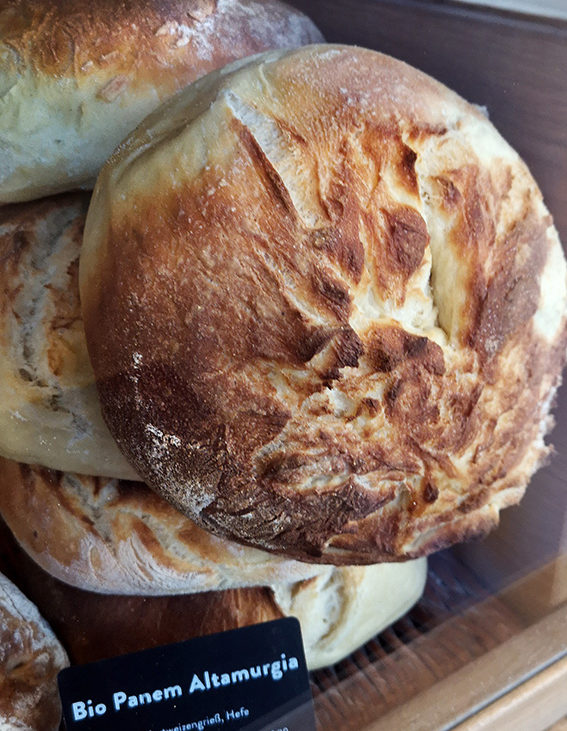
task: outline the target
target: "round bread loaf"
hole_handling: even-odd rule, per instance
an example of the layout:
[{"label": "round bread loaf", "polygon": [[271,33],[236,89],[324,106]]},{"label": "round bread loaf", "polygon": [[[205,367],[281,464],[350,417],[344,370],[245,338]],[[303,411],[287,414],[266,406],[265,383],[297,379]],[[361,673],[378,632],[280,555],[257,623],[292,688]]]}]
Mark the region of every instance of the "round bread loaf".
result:
[{"label": "round bread loaf", "polygon": [[118,3],[108,0],[92,3],[67,0],[6,0],[0,9],[0,202],[23,201],[79,186],[91,187],[101,166],[117,144],[151,109],[198,77],[233,60],[272,48],[289,48],[323,39],[313,23],[298,11],[277,0],[136,0]]},{"label": "round bread loaf", "polygon": [[88,357],[80,309],[78,285],[78,261],[89,194],[75,193],[0,208],[0,383],[0,455],[27,463],[37,463],[60,470],[128,479],[137,479],[137,475],[117,447],[102,418],[92,370]]},{"label": "round bread loaf", "polygon": [[57,673],[69,664],[67,656],[51,629],[33,604],[4,575],[0,573],[0,728],[9,731],[19,729],[32,729],[36,731],[57,731],[62,716],[57,685]]},{"label": "round bread loaf", "polygon": [[87,342],[105,418],[121,449],[144,480],[202,526],[226,537],[306,560],[346,563],[404,560],[485,533],[497,524],[500,508],[518,502],[531,476],[549,452],[543,440],[552,423],[549,413],[565,359],[567,294],[565,257],[539,190],[527,168],[480,111],[432,79],[405,64],[372,51],[344,46],[314,46],[290,52],[271,53],[202,78],[145,121],[107,162],[99,178],[87,218],[80,268],[81,299]]},{"label": "round bread loaf", "polygon": [[0,570],[10,571],[21,577],[22,587],[40,608],[66,648],[72,663],[84,663],[287,616],[296,616],[300,622],[308,667],[312,669],[339,662],[407,611],[421,597],[426,577],[426,559],[420,559],[402,564],[387,564],[365,567],[332,567],[311,579],[267,587],[251,587],[179,596],[149,597],[94,594],[63,583],[43,571],[18,547],[0,521]]},{"label": "round bread loaf", "polygon": [[328,568],[295,561],[221,539],[204,531],[141,483],[64,473],[0,458],[0,513],[20,545],[43,569],[64,582],[88,591],[115,594],[146,595],[182,594],[249,586],[261,586],[295,582],[319,573],[326,574]]}]

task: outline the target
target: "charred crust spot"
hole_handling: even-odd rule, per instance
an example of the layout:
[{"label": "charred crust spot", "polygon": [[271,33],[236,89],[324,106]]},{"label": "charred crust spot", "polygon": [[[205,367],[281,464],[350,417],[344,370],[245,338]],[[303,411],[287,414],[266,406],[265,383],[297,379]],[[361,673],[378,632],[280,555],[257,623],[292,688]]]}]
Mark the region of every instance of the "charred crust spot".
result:
[{"label": "charred crust spot", "polygon": [[424,220],[416,210],[408,206],[399,206],[395,208],[381,209],[386,223],[387,242],[389,258],[395,270],[409,277],[417,270],[423,259],[424,253],[429,242],[429,234]]},{"label": "charred crust spot", "polygon": [[314,290],[323,297],[325,305],[342,321],[348,321],[351,308],[351,297],[348,289],[343,283],[332,277],[327,273],[319,269],[315,269],[312,276],[312,285]]},{"label": "charred crust spot", "polygon": [[400,328],[393,326],[387,326],[374,329],[367,345],[367,355],[375,371],[388,373],[409,361],[417,363],[427,371],[435,375],[442,375],[445,370],[443,351],[438,345],[426,337],[411,334]]},{"label": "charred crust spot", "polygon": [[321,377],[326,383],[340,378],[340,370],[346,367],[350,367],[354,368],[358,367],[360,358],[364,352],[364,345],[354,330],[349,326],[344,326],[336,331],[335,336],[330,346],[329,351],[324,364],[324,371]]},{"label": "charred crust spot", "polygon": [[349,273],[351,274],[355,282],[359,282],[362,274],[365,258],[364,248],[358,237],[351,239],[351,244],[346,249],[343,259],[344,265]]},{"label": "charred crust spot", "polygon": [[397,379],[387,390],[385,394],[385,398],[386,404],[390,409],[394,408],[397,400],[402,392],[403,384],[402,379]]},{"label": "charred crust spot", "polygon": [[357,367],[359,359],[364,351],[364,347],[360,339],[354,330],[351,327],[347,326],[340,329],[335,352],[337,365],[341,368],[346,367]]},{"label": "charred crust spot", "polygon": [[431,504],[433,503],[438,499],[439,491],[437,487],[429,481],[426,481],[425,485],[423,489],[423,499],[426,503]]},{"label": "charred crust spot", "polygon": [[300,339],[297,344],[297,355],[300,361],[304,363],[308,362],[327,345],[334,335],[333,329],[321,328],[317,328]]},{"label": "charred crust spot", "polygon": [[418,186],[417,177],[415,169],[415,164],[417,160],[417,153],[410,147],[402,143],[401,152],[401,156],[399,166],[399,170],[401,178],[406,188],[413,193],[418,193]]},{"label": "charred crust spot", "polygon": [[378,400],[368,397],[361,400],[361,405],[367,409],[371,415],[375,415],[379,409],[379,404]]}]

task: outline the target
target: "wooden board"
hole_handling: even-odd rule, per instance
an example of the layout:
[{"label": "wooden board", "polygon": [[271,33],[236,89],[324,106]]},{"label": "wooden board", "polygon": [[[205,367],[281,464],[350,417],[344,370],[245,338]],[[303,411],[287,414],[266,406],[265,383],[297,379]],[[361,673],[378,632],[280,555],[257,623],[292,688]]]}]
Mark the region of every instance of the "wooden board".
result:
[{"label": "wooden board", "polygon": [[[320,731],[335,729],[361,729],[383,720],[443,683],[450,683],[459,671],[467,673],[469,665],[526,630],[524,622],[500,600],[490,595],[472,573],[456,560],[449,550],[430,558],[428,582],[423,598],[410,613],[346,660],[336,666],[312,674],[314,696]],[[410,727],[400,724],[399,729]]]}]

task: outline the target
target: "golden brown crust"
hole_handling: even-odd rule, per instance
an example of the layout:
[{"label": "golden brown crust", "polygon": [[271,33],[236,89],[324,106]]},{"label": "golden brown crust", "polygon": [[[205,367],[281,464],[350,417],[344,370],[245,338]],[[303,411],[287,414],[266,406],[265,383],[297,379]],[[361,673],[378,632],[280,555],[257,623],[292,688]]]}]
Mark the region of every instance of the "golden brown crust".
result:
[{"label": "golden brown crust", "polygon": [[[4,3],[0,14],[0,37],[7,50],[6,57],[16,69],[24,69],[60,78],[74,78],[80,86],[82,79],[90,79],[99,72],[105,80],[98,93],[109,101],[123,92],[124,86],[154,84],[170,94],[196,78],[237,58],[266,50],[266,44],[254,22],[253,14],[263,15],[273,23],[272,29],[267,25],[264,32],[274,34],[274,44],[279,39],[286,46],[284,19],[295,18],[298,25],[303,22],[303,37],[298,34],[297,43],[309,43],[318,38],[318,34],[301,13],[284,3],[268,0],[261,4],[253,0],[133,0],[117,3],[113,0],[98,0],[94,13],[92,4],[62,0],[11,0]],[[230,32],[230,47],[224,38],[208,37],[209,28],[217,16],[227,15],[233,25],[224,24],[216,31]],[[196,74],[197,59],[200,67]]]},{"label": "golden brown crust", "polygon": [[81,291],[87,339],[105,414],[116,440],[148,484],[211,531],[303,559],[341,563],[403,560],[484,532],[496,523],[499,508],[519,499],[532,473],[548,452],[543,439],[550,426],[548,412],[566,354],[566,261],[536,185],[521,161],[479,111],[421,73],[372,51],[323,45],[267,57],[199,81],[123,145],[102,173],[88,217],[81,267]]},{"label": "golden brown crust", "polygon": [[23,552],[0,519],[0,569],[14,578],[41,609],[64,644],[73,663],[86,663],[169,643],[288,616],[296,616],[300,621],[307,664],[310,669],[338,662],[394,621],[411,607],[420,597],[424,587],[427,567],[424,559],[402,564],[383,564],[367,567],[327,567],[314,578],[292,583],[278,583],[271,587],[251,587],[181,596],[154,597],[103,595],[81,590],[63,583],[46,573]]},{"label": "golden brown crust", "polygon": [[41,610],[66,649],[72,664],[80,664],[96,661],[123,654],[282,617],[282,613],[274,601],[271,590],[261,587],[205,592],[196,595],[152,597],[105,595],[85,591],[61,582],[44,571],[28,557],[16,543],[4,525],[0,521],[0,569],[17,578],[21,587]]}]

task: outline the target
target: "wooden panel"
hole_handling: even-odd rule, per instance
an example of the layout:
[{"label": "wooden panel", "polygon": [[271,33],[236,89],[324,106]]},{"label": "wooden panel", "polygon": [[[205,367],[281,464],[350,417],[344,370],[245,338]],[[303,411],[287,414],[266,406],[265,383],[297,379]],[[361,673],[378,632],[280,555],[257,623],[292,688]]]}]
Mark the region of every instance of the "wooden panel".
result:
[{"label": "wooden panel", "polygon": [[527,624],[539,620],[554,609],[567,602],[567,555],[562,555],[520,580],[515,582],[499,593],[499,597],[504,604],[508,606],[515,615],[522,618]]},{"label": "wooden panel", "polygon": [[493,7],[503,10],[520,12],[538,16],[544,16],[560,18],[567,18],[567,5],[564,0],[457,0],[458,2]]},{"label": "wooden panel", "polygon": [[[455,731],[516,731],[520,729],[530,729],[530,731],[538,731],[548,728],[548,725],[560,719],[567,711],[567,657],[550,666],[462,724],[455,727]],[[552,731],[567,731],[567,722],[563,721],[554,726]]]},{"label": "wooden panel", "polygon": [[[468,731],[484,728],[498,729],[507,727],[498,725],[496,721],[515,719],[516,725],[509,728],[543,729],[548,723],[558,719],[567,709],[567,695],[563,694],[554,699],[551,718],[546,719],[542,716],[542,723],[538,725],[517,722],[531,701],[548,702],[554,691],[567,681],[567,647],[565,641],[565,628],[567,624],[567,606],[563,606],[550,615],[514,636],[497,648],[476,659],[426,691],[416,696],[404,706],[395,709],[375,723],[366,726],[367,731],[398,731],[405,728],[414,731],[426,731],[456,727]],[[505,697],[510,692],[509,698],[490,708],[489,704]],[[552,670],[536,680],[536,675],[553,666]],[[476,722],[488,724],[493,719],[497,725],[476,726]],[[514,715],[513,708],[521,702],[516,708],[519,715]]]},{"label": "wooden panel", "polygon": [[[344,730],[357,731],[388,715],[393,710],[405,708],[416,699],[443,683],[451,683],[453,677],[476,660],[496,651],[508,641],[523,632],[526,625],[497,598],[491,596],[467,569],[457,562],[450,552],[443,552],[431,558],[428,581],[423,599],[409,614],[349,658],[336,666],[311,674],[319,731]],[[411,728],[400,724],[399,729]]]}]

